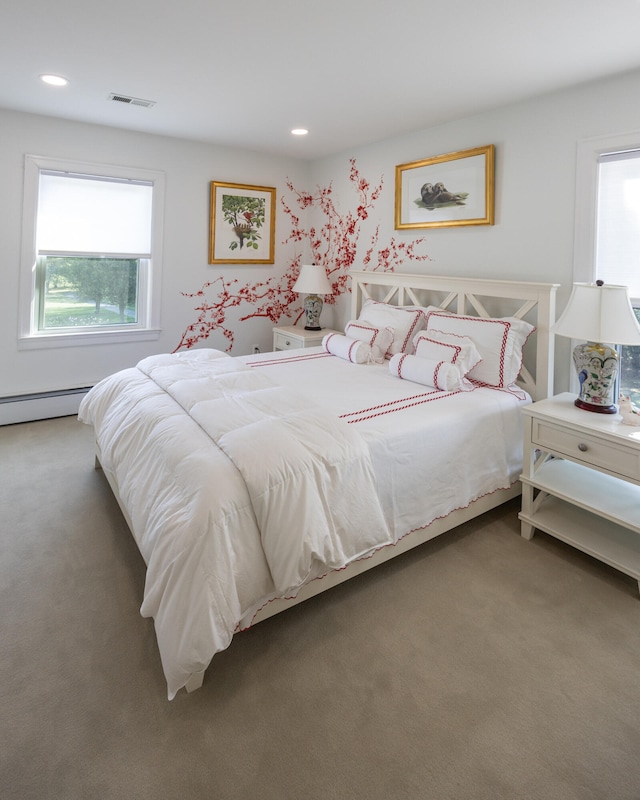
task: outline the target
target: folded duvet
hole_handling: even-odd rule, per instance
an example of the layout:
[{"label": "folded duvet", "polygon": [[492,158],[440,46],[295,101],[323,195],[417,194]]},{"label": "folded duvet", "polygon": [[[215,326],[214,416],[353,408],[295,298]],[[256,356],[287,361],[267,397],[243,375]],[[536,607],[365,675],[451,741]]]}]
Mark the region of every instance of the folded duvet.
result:
[{"label": "folded duvet", "polygon": [[258,524],[263,548],[277,592],[283,595],[294,591],[306,581],[372,552],[391,540],[376,492],[375,479],[367,447],[363,439],[343,421],[319,408],[309,408],[306,400],[275,384],[265,375],[252,370],[230,358],[190,359],[176,355],[159,355],[142,360],[137,367],[166,392],[196,421],[209,437],[228,457],[244,479]]}]

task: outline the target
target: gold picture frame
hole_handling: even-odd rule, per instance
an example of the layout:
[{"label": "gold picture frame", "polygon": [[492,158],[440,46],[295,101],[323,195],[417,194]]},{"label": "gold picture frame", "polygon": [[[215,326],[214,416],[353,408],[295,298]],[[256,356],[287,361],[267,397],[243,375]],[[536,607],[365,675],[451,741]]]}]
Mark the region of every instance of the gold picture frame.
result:
[{"label": "gold picture frame", "polygon": [[396,166],[395,205],[395,229],[416,229],[473,225],[494,225],[494,171],[495,149],[493,144],[446,154]]},{"label": "gold picture frame", "polygon": [[269,187],[212,181],[210,185],[210,215],[209,264],[273,264],[275,251],[275,229],[276,189]]}]

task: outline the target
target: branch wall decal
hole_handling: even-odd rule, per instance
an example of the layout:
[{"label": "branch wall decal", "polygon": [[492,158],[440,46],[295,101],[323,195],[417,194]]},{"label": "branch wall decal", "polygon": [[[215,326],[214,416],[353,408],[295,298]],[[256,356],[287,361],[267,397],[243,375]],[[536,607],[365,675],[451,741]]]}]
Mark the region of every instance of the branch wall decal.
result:
[{"label": "branch wall decal", "polygon": [[[383,189],[383,178],[373,187],[360,173],[353,157],[350,161],[349,180],[356,192],[356,208],[341,215],[334,201],[332,182],[327,187],[316,187],[315,194],[296,189],[287,178],[286,184],[292,196],[292,201],[281,198],[282,209],[289,219],[291,230],[283,244],[309,243],[314,264],[324,266],[334,293],[326,298],[325,304],[334,305],[338,297],[349,291],[347,284],[349,270],[354,267],[363,223],[368,219]],[[230,309],[247,305],[247,313],[240,317],[240,321],[263,317],[276,324],[283,318],[298,322],[304,312],[299,295],[292,289],[300,270],[302,255],[291,257],[287,270],[279,277],[272,277],[263,282],[241,285],[237,278],[227,280],[222,276],[207,282],[197,292],[181,294],[197,301],[194,310],[199,316],[184,331],[175,352],[183,348],[189,349],[207,338],[215,331],[220,331],[228,341],[227,352],[232,349],[235,337],[234,331],[226,324],[227,313]],[[400,242],[393,236],[386,246],[379,246],[379,226],[377,224],[361,262],[362,269],[389,272],[408,261],[428,261],[431,257],[417,252],[417,248],[425,241],[424,237]],[[306,227],[302,223],[300,214],[311,208],[317,208],[324,217],[323,225]]]}]

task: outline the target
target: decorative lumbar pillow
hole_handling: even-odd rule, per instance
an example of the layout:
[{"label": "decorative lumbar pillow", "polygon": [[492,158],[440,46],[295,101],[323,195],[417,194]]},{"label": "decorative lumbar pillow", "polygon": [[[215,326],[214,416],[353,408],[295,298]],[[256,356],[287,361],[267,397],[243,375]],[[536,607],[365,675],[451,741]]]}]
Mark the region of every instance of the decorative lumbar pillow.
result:
[{"label": "decorative lumbar pillow", "polygon": [[465,375],[481,361],[481,357],[473,341],[468,337],[445,333],[435,330],[431,331],[422,331],[413,338],[414,354],[420,357],[438,361],[445,361],[455,365],[461,374]]},{"label": "decorative lumbar pillow", "polygon": [[384,360],[386,354],[393,341],[394,333],[391,328],[379,328],[368,322],[361,320],[349,321],[345,327],[345,335],[349,338],[367,343],[371,347],[372,358],[375,362],[380,363]]},{"label": "decorative lumbar pillow", "polygon": [[474,388],[472,384],[464,379],[457,367],[449,362],[423,358],[410,354],[396,354],[389,360],[389,369],[392,374],[398,377],[443,391],[468,391]]},{"label": "decorative lumbar pillow", "polygon": [[412,340],[416,333],[425,326],[425,317],[421,309],[413,308],[401,308],[369,299],[363,304],[358,321],[364,321],[378,328],[391,328],[394,334],[392,342],[386,352],[386,357],[390,358],[393,354],[400,352],[409,352],[412,345]]},{"label": "decorative lumbar pillow", "polygon": [[437,331],[470,338],[475,345],[482,359],[468,374],[468,378],[476,383],[498,388],[507,388],[516,381],[522,364],[522,351],[527,338],[535,330],[534,326],[524,321],[513,317],[499,318],[484,318],[458,315],[443,311],[427,313],[426,322],[426,330],[430,332]]},{"label": "decorative lumbar pillow", "polygon": [[325,335],[322,341],[322,346],[326,352],[354,363],[358,364],[373,363],[372,348],[367,342],[350,338],[341,334],[333,333]]}]

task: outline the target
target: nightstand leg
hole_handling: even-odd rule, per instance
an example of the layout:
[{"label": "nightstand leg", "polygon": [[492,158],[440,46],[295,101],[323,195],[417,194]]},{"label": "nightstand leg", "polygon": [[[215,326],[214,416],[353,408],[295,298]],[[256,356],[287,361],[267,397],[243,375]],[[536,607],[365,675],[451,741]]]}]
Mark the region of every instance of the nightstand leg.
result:
[{"label": "nightstand leg", "polygon": [[533,512],[534,502],[534,490],[532,486],[523,482],[522,489],[522,499],[520,519],[521,521],[521,536],[527,540],[532,540],[535,531],[535,527],[525,520],[531,518]]},{"label": "nightstand leg", "polygon": [[525,522],[521,522],[521,536],[527,540],[531,540],[533,538],[535,531],[535,527],[530,524]]}]

